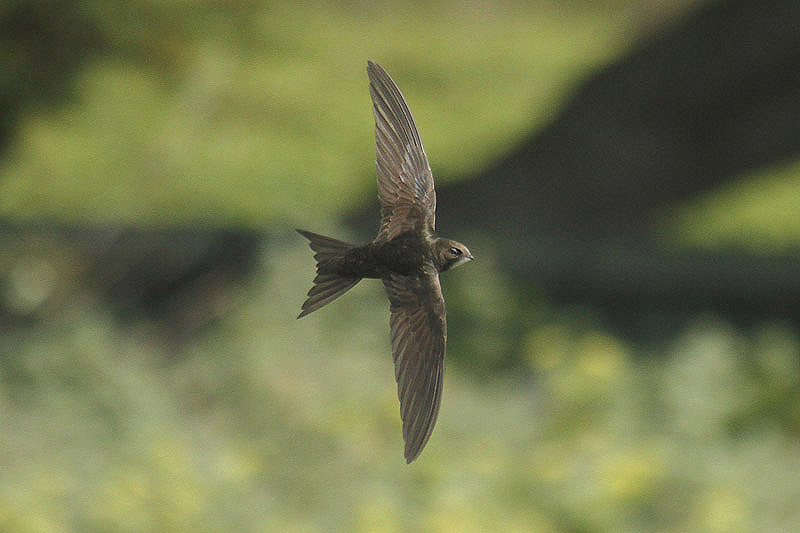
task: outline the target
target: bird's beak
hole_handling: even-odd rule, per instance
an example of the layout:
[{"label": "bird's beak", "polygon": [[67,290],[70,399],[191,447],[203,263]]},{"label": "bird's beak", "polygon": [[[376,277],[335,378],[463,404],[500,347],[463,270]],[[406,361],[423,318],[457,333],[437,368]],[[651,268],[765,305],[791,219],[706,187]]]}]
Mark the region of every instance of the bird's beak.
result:
[{"label": "bird's beak", "polygon": [[472,254],[469,254],[467,257],[468,260],[473,260],[474,258]]}]

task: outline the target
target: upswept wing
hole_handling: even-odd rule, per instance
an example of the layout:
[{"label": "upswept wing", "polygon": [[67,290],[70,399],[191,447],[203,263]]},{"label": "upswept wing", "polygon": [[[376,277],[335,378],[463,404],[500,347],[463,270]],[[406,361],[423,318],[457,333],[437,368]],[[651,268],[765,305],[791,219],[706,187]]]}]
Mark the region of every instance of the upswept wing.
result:
[{"label": "upswept wing", "polygon": [[369,61],[367,70],[370,81],[370,92],[373,104],[377,150],[377,174],[378,194],[381,205],[381,225],[376,241],[386,241],[404,232],[421,228],[430,234],[434,233],[436,201],[433,177],[415,122],[397,85],[379,64]]},{"label": "upswept wing", "polygon": [[419,455],[429,439],[438,415],[441,400],[446,339],[446,325],[445,306],[437,273],[433,272],[419,277],[394,275],[391,279],[384,279],[384,283],[391,305],[390,330],[395,372],[398,388],[405,445],[405,459],[410,463]]}]

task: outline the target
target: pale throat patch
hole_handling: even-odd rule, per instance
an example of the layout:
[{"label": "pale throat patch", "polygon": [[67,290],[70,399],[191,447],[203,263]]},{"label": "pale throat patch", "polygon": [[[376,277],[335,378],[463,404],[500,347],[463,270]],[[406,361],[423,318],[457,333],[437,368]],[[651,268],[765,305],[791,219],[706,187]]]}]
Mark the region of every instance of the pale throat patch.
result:
[{"label": "pale throat patch", "polygon": [[453,263],[451,268],[454,268],[470,260],[466,255],[463,255],[460,257]]}]

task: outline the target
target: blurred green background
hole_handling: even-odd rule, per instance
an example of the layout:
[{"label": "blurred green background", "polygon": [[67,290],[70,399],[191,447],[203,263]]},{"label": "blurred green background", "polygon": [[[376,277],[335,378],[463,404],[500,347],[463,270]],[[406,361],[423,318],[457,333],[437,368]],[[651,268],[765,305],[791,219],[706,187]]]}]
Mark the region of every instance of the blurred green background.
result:
[{"label": "blurred green background", "polygon": [[[756,98],[748,68],[780,55],[779,34],[796,35],[794,2],[590,0],[523,2],[316,3],[152,0],[63,2],[7,0],[0,10],[0,530],[17,532],[112,531],[788,531],[800,529],[800,345],[797,259],[800,255],[800,153],[792,128],[763,132],[747,106],[760,101],[785,123],[796,119],[797,69],[777,72],[774,92]],[[442,233],[467,243],[479,260],[442,277],[450,334],[443,403],[437,427],[419,461],[405,465],[388,334],[388,305],[380,283],[366,280],[340,300],[301,321],[294,320],[313,276],[313,259],[295,226],[350,240],[368,239],[377,227],[373,129],[365,60],[380,61],[401,87],[417,120],[438,182]],[[481,182],[490,189],[512,154],[526,149],[571,117],[588,137],[607,142],[607,157],[636,160],[637,149],[571,106],[582,92],[630,103],[624,92],[591,90],[593,80],[611,79],[635,61],[651,65],[707,50],[730,49],[723,32],[743,36],[746,53],[711,58],[718,69],[687,77],[706,87],[723,78],[740,120],[719,123],[761,150],[750,160],[726,168],[697,163],[696,174],[715,178],[696,190],[676,157],[661,163],[663,195],[634,232],[578,212],[549,219],[533,196],[507,191],[521,211],[481,195]],[[785,28],[734,17],[752,7],[789,9]],[[697,96],[667,82],[647,89],[673,102],[693,101]],[[687,134],[699,144],[716,137],[702,129],[705,105]],[[633,178],[608,196],[622,199],[645,187]],[[516,162],[510,183],[542,183]],[[557,203],[575,201],[558,195],[575,184],[565,178],[548,189]],[[574,157],[553,147],[545,150],[557,163]],[[605,171],[586,155],[587,177]],[[552,145],[583,148],[577,135]],[[657,106],[630,115],[645,124]],[[670,81],[684,70],[679,61],[666,69]],[[625,174],[621,164],[604,169],[611,176]],[[582,223],[593,235],[582,242]]]}]

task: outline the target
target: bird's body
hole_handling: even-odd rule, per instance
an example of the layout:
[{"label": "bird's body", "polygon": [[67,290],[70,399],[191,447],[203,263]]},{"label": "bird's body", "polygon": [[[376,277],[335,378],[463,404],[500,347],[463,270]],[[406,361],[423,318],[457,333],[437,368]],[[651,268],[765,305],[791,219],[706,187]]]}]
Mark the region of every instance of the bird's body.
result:
[{"label": "bird's body", "polygon": [[445,309],[438,274],[471,259],[472,255],[463,244],[435,236],[436,198],[431,170],[417,129],[403,96],[389,75],[376,63],[368,62],[368,72],[376,126],[378,190],[381,207],[381,226],[375,239],[361,247],[303,230],[297,230],[308,239],[317,261],[317,275],[298,319],[335,300],[363,278],[377,278],[383,281],[390,303],[391,340],[406,448],[405,457],[409,463],[418,456],[427,442],[437,418],[440,403],[446,339],[447,335]]},{"label": "bird's body", "polygon": [[321,265],[318,272],[365,278],[382,278],[391,277],[392,273],[407,276],[421,273],[424,265],[432,263],[432,257],[429,244],[418,232],[411,231],[402,234],[388,241],[380,242],[371,242],[361,246],[354,246],[341,255]]},{"label": "bird's body", "polygon": [[439,273],[453,266],[451,262],[438,260],[441,255],[434,252],[442,246],[452,247],[453,242],[445,239],[433,239],[416,231],[409,231],[383,242],[371,242],[361,246],[352,246],[344,251],[343,253],[319,263],[317,273],[334,274],[345,277],[385,279],[396,273],[403,276],[423,275],[427,269],[435,268]]}]

